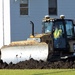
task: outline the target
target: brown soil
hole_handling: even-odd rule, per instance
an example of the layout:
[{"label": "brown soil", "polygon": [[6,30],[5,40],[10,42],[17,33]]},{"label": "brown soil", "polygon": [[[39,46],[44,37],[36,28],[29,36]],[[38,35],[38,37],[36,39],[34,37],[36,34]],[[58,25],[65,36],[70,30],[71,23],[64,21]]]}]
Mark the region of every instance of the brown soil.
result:
[{"label": "brown soil", "polygon": [[63,61],[63,60],[52,62],[48,61],[46,62],[39,60],[41,61],[37,61],[33,59],[31,59],[29,60],[20,62],[16,64],[13,64],[12,62],[9,64],[6,63],[1,60],[0,61],[0,69],[59,69],[62,68],[60,69],[64,68],[63,69],[67,68],[65,69],[70,68],[68,69],[72,68],[71,69],[74,68],[75,68],[75,61],[74,60],[70,61],[72,60],[68,61],[68,60]]}]

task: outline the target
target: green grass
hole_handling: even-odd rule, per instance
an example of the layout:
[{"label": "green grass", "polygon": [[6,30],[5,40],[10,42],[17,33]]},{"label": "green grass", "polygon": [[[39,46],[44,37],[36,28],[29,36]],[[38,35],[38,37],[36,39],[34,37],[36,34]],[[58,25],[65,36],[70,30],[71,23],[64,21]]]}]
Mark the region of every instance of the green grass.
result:
[{"label": "green grass", "polygon": [[75,75],[75,69],[31,69],[17,70],[18,69],[14,70],[16,69],[13,70],[9,69],[11,70],[5,69],[3,70],[2,68],[0,71],[0,75]]}]

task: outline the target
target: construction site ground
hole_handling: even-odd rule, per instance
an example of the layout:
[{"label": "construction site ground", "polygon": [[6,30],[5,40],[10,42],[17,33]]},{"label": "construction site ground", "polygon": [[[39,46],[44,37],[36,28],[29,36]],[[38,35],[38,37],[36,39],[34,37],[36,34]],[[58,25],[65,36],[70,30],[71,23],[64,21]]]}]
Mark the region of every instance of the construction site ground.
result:
[{"label": "construction site ground", "polygon": [[75,68],[75,60],[65,60],[53,61],[54,62],[47,61],[45,62],[41,60],[39,61],[35,60],[31,58],[30,60],[22,61],[16,64],[13,64],[12,62],[8,64],[7,63],[2,61],[1,59],[0,62],[0,69],[71,69]]}]

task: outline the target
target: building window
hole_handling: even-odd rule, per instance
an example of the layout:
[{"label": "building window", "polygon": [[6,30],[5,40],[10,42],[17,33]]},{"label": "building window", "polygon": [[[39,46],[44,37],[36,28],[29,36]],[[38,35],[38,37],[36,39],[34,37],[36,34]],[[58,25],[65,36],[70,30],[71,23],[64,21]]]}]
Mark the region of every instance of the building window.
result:
[{"label": "building window", "polygon": [[49,12],[49,15],[57,15],[57,0],[48,0],[49,2],[48,1],[49,5],[49,10],[48,8]]},{"label": "building window", "polygon": [[20,0],[20,15],[28,15],[28,0]]}]

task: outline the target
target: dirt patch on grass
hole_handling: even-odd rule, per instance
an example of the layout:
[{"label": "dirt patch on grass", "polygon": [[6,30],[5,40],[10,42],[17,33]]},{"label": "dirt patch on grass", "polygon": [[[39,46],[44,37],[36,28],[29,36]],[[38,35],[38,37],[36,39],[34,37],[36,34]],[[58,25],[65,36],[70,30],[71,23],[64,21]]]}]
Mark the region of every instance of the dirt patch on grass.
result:
[{"label": "dirt patch on grass", "polygon": [[56,61],[52,62],[48,61],[45,62],[40,60],[41,61],[33,60],[35,59],[31,59],[29,60],[23,61],[16,64],[13,64],[12,62],[9,64],[6,63],[1,60],[0,61],[0,69],[61,69],[59,68],[63,69],[67,69],[70,68],[68,69],[72,68],[70,69],[75,68],[75,61],[73,60],[67,61],[69,60],[62,61],[64,60]]}]

